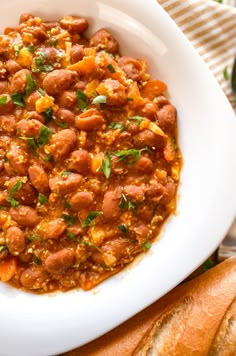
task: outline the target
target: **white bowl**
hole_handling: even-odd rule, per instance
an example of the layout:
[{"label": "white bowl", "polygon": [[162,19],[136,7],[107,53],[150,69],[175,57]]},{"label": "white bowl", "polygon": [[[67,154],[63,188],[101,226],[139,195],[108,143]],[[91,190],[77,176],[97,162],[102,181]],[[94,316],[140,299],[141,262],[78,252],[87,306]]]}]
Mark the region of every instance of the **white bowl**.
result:
[{"label": "white bowl", "polygon": [[181,281],[195,269],[217,248],[233,219],[236,209],[236,123],[235,116],[226,98],[210,72],[178,28],[155,0],[31,0],[7,0],[1,8],[1,28],[16,25],[20,14],[24,12],[30,12],[45,19],[57,19],[66,14],[82,15],[89,19],[91,33],[104,26],[110,29],[121,45],[121,53],[147,59],[152,76],[160,78],[168,84],[171,102],[178,108],[179,131],[180,143],[184,159],[184,164],[181,176],[177,214],[168,221],[163,231],[161,240],[156,242],[148,253],[122,272],[106,281],[90,292],[74,291],[64,294],[38,296],[21,292],[1,283],[0,288],[0,356],[47,356],[60,353],[79,346],[101,335],[133,315],[162,296]]}]

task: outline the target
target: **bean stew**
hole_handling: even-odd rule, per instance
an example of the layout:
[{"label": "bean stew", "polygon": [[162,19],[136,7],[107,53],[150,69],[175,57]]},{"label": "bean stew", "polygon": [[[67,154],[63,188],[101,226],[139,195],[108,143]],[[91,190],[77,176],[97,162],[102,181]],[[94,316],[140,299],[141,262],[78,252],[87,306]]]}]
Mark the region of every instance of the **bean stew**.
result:
[{"label": "bean stew", "polygon": [[159,233],[166,219],[176,209],[176,193],[182,161],[177,142],[177,128],[176,109],[169,101],[166,95],[167,87],[161,80],[150,78],[145,60],[120,55],[118,43],[107,29],[100,29],[89,38],[85,33],[88,27],[88,20],[78,17],[66,16],[57,22],[46,22],[29,14],[22,14],[17,28],[6,28],[0,39],[0,280],[20,289],[42,293],[65,291],[75,288],[89,290],[133,261],[137,255],[148,250]]}]

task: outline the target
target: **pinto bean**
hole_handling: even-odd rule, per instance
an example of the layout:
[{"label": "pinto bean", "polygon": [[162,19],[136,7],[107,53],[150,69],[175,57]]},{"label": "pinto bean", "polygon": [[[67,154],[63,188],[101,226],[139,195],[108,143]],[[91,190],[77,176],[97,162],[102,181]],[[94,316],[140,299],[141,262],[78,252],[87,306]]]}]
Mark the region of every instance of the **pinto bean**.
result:
[{"label": "pinto bean", "polygon": [[29,177],[32,184],[38,191],[42,193],[47,191],[49,187],[49,183],[48,176],[44,169],[39,165],[35,164],[29,168],[28,171]]},{"label": "pinto bean", "polygon": [[40,218],[37,213],[36,210],[28,206],[27,206],[22,205],[17,208],[11,208],[9,209],[9,213],[12,219],[16,221],[19,225],[26,226],[30,226],[28,227],[34,226],[38,224],[40,220]]},{"label": "pinto bean", "polygon": [[44,224],[43,231],[43,235],[45,239],[58,239],[65,231],[67,226],[66,225],[63,219],[59,218],[52,220]]},{"label": "pinto bean", "polygon": [[3,94],[7,92],[8,88],[8,82],[6,81],[0,81],[0,94]]},{"label": "pinto bean", "polygon": [[152,184],[148,186],[147,185],[146,192],[146,196],[152,200],[157,202],[158,201],[162,198],[165,193],[165,188],[162,184],[158,183],[154,183],[156,184]]},{"label": "pinto bean", "polygon": [[83,47],[77,44],[72,47],[70,52],[71,62],[74,63],[78,62],[78,61],[82,60],[82,59],[84,55],[84,51]]},{"label": "pinto bean", "polygon": [[26,22],[30,19],[33,19],[33,16],[29,13],[24,13],[20,15],[20,18],[19,22],[20,24]]},{"label": "pinto bean", "polygon": [[17,256],[18,255],[24,251],[25,247],[25,237],[23,232],[20,228],[13,226],[7,229],[6,238],[6,244],[11,255]]},{"label": "pinto bean", "polygon": [[146,157],[140,157],[131,167],[132,171],[142,173],[148,174],[152,173],[153,169],[153,164],[150,158]]},{"label": "pinto bean", "polygon": [[140,242],[139,243],[143,244],[151,234],[152,232],[146,225],[142,224],[139,225],[135,227],[134,226],[134,231],[136,235],[136,239]]},{"label": "pinto bean", "polygon": [[71,91],[64,91],[58,98],[58,105],[63,108],[70,109],[75,106],[75,105],[77,101],[75,92]]},{"label": "pinto bean", "polygon": [[41,129],[43,125],[40,121],[33,119],[29,120],[23,119],[19,121],[16,126],[17,130],[17,133],[21,136],[33,137],[37,138]]},{"label": "pinto bean", "polygon": [[36,111],[29,111],[27,114],[27,119],[28,121],[32,120],[36,120],[42,123],[46,122],[45,121],[45,119],[43,115],[44,114],[41,114]]},{"label": "pinto bean", "polygon": [[36,102],[41,96],[39,92],[37,91],[34,92],[28,96],[25,100],[26,108],[29,112],[30,111],[36,110]]},{"label": "pinto bean", "polygon": [[76,143],[76,135],[74,131],[70,129],[64,129],[53,135],[47,147],[47,149],[53,156],[57,161],[61,161],[65,159],[73,149]]},{"label": "pinto bean", "polygon": [[0,131],[4,132],[5,133],[14,134],[15,132],[15,122],[16,124],[15,116],[11,115],[1,115],[0,118]]},{"label": "pinto bean", "polygon": [[58,69],[60,70],[55,70],[50,73],[46,75],[43,81],[43,89],[50,95],[55,95],[59,94],[65,90],[69,89],[73,83],[76,77],[76,73],[72,71],[64,69]]},{"label": "pinto bean", "polygon": [[45,263],[46,268],[49,273],[55,273],[55,274],[64,272],[69,268],[73,266],[75,258],[74,253],[72,250],[64,248],[64,249],[52,254],[46,258]]},{"label": "pinto bean", "polygon": [[74,125],[75,119],[75,115],[72,111],[65,109],[59,109],[56,113],[56,122],[60,123],[62,122],[70,125]]},{"label": "pinto bean", "polygon": [[46,284],[48,280],[48,275],[46,271],[39,267],[30,267],[25,270],[24,270],[22,274],[21,273],[20,281],[23,287],[24,287],[27,289],[33,289],[31,290],[43,288]]},{"label": "pinto bean", "polygon": [[145,197],[144,195],[145,193],[145,187],[141,186],[132,185],[128,185],[124,187],[124,193],[133,200],[139,201],[143,201]]},{"label": "pinto bean", "polygon": [[119,106],[124,104],[127,102],[126,95],[126,90],[124,86],[118,80],[114,80],[109,78],[104,80],[100,83],[96,89],[97,92],[101,95],[107,96],[106,97],[106,104],[109,105]]},{"label": "pinto bean", "polygon": [[2,115],[7,114],[12,112],[14,108],[14,105],[9,94],[5,94],[0,96],[3,98],[4,96],[6,99],[6,104],[0,105],[0,115]]},{"label": "pinto bean", "polygon": [[9,151],[6,155],[9,164],[13,171],[19,175],[27,175],[28,165],[29,167],[29,161],[27,153],[21,148],[16,145],[17,144],[12,144]]},{"label": "pinto bean", "polygon": [[153,121],[154,120],[156,119],[156,115],[158,108],[158,106],[153,102],[148,99],[144,99],[144,103],[138,108],[138,114],[141,114],[139,115],[144,116]]},{"label": "pinto bean", "polygon": [[[19,190],[13,193],[12,192],[12,197],[21,203],[26,205],[30,205],[34,203],[36,200],[37,195],[35,190],[29,182],[25,182],[24,184],[21,180],[21,186]],[[12,188],[21,178],[16,176],[11,178],[10,177],[9,182],[7,188],[8,193],[10,192]]]},{"label": "pinto bean", "polygon": [[118,43],[106,29],[101,29],[95,33],[90,39],[90,46],[93,47],[97,47],[108,51],[109,52],[114,54],[117,53],[119,48]]},{"label": "pinto bean", "polygon": [[95,263],[101,264],[105,263],[107,266],[111,266],[115,264],[120,263],[119,262],[123,256],[125,256],[128,251],[127,250],[131,243],[128,239],[118,237],[112,240],[105,242],[101,248],[101,251],[94,251],[92,255],[92,258]]},{"label": "pinto bean", "polygon": [[73,152],[72,152],[70,156],[70,160],[68,165],[68,169],[74,171],[78,173],[85,174],[89,171],[90,163],[91,160],[89,155],[87,151],[85,150],[78,150]]},{"label": "pinto bean", "polygon": [[9,59],[6,63],[6,68],[9,74],[14,74],[22,69],[22,68],[15,60]]},{"label": "pinto bean", "polygon": [[11,81],[10,85],[10,89],[9,87],[11,93],[25,93],[25,91],[27,84],[27,78],[26,74],[30,74],[30,71],[26,69],[22,69],[14,74]]},{"label": "pinto bean", "polygon": [[64,16],[59,22],[62,28],[63,28],[72,33],[80,33],[85,31],[88,27],[88,22],[86,19],[77,17],[68,16]]},{"label": "pinto bean", "polygon": [[161,129],[167,131],[171,130],[175,126],[176,120],[176,108],[172,105],[166,105],[162,107],[158,113],[157,111],[157,118]]},{"label": "pinto bean", "polygon": [[131,57],[127,57],[123,56],[118,59],[118,62],[121,68],[126,74],[128,78],[134,80],[134,81],[138,81],[141,80],[142,75],[144,72],[143,68],[143,64],[138,60]]},{"label": "pinto bean", "polygon": [[118,190],[114,190],[116,191],[107,191],[104,195],[102,207],[103,214],[103,218],[106,220],[112,220],[117,219],[121,212],[119,205],[121,197],[121,192]]},{"label": "pinto bean", "polygon": [[147,129],[134,136],[134,142],[136,146],[141,147],[147,146],[151,148],[162,148],[165,146],[166,138],[167,137],[161,136],[156,134],[150,130]]},{"label": "pinto bean", "polygon": [[49,186],[52,192],[56,193],[67,194],[71,193],[72,192],[77,189],[80,185],[82,180],[82,176],[80,174],[72,173],[64,177],[62,177],[58,176],[50,179],[49,182]]},{"label": "pinto bean", "polygon": [[95,109],[90,109],[88,110],[76,117],[75,121],[75,125],[78,129],[86,131],[90,131],[98,128],[102,126],[104,122],[104,119],[101,113]]},{"label": "pinto bean", "polygon": [[159,109],[160,109],[164,106],[169,104],[169,102],[167,98],[163,95],[161,95],[157,97],[156,96],[155,101],[156,103]]},{"label": "pinto bean", "polygon": [[45,58],[47,62],[53,63],[57,61],[58,60],[58,56],[60,53],[56,48],[50,47],[43,47],[41,51],[44,53],[44,58]]},{"label": "pinto bean", "polygon": [[78,192],[73,194],[68,200],[71,206],[71,208],[73,211],[77,211],[80,209],[82,209],[88,207],[93,201],[94,196],[93,195],[91,192],[86,192]]},{"label": "pinto bean", "polygon": [[174,182],[171,178],[169,178],[165,186],[165,191],[163,196],[161,200],[162,205],[163,204],[167,204],[174,198],[176,191],[176,184]]}]

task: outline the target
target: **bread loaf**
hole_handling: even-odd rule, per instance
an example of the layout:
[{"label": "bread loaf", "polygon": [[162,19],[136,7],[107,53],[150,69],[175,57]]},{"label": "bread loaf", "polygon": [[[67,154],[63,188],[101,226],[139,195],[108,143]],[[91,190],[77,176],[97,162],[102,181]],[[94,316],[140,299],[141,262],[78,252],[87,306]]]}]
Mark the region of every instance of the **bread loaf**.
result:
[{"label": "bread loaf", "polygon": [[227,260],[194,279],[177,287],[158,301],[118,327],[101,337],[88,344],[83,346],[76,350],[66,354],[68,356],[170,356],[235,356],[236,346],[236,257]]}]

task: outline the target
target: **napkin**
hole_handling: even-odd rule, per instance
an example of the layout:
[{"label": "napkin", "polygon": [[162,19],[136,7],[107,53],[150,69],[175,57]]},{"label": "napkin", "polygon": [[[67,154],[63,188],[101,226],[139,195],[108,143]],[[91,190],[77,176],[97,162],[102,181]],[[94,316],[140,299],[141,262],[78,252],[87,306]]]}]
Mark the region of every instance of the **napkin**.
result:
[{"label": "napkin", "polygon": [[[230,81],[234,59],[236,55],[236,0],[219,0],[215,1],[211,0],[159,0],[158,2],[173,19],[193,45],[210,69],[223,90],[228,99],[236,112],[236,103],[231,90]],[[129,336],[132,336],[132,343],[137,337],[137,341],[140,340],[155,318],[155,314],[154,310],[151,306],[124,324],[118,327],[125,335],[125,328],[129,328]],[[86,350],[96,349],[96,340],[88,345],[88,349],[82,348],[69,352],[63,355],[70,356],[92,356],[92,353],[87,354]],[[119,338],[122,338],[122,332],[114,335],[109,333],[103,336],[105,345],[116,342],[119,346]],[[99,355],[106,356],[102,351]],[[101,346],[99,340],[97,345]],[[130,356],[128,353],[123,356]]]}]

